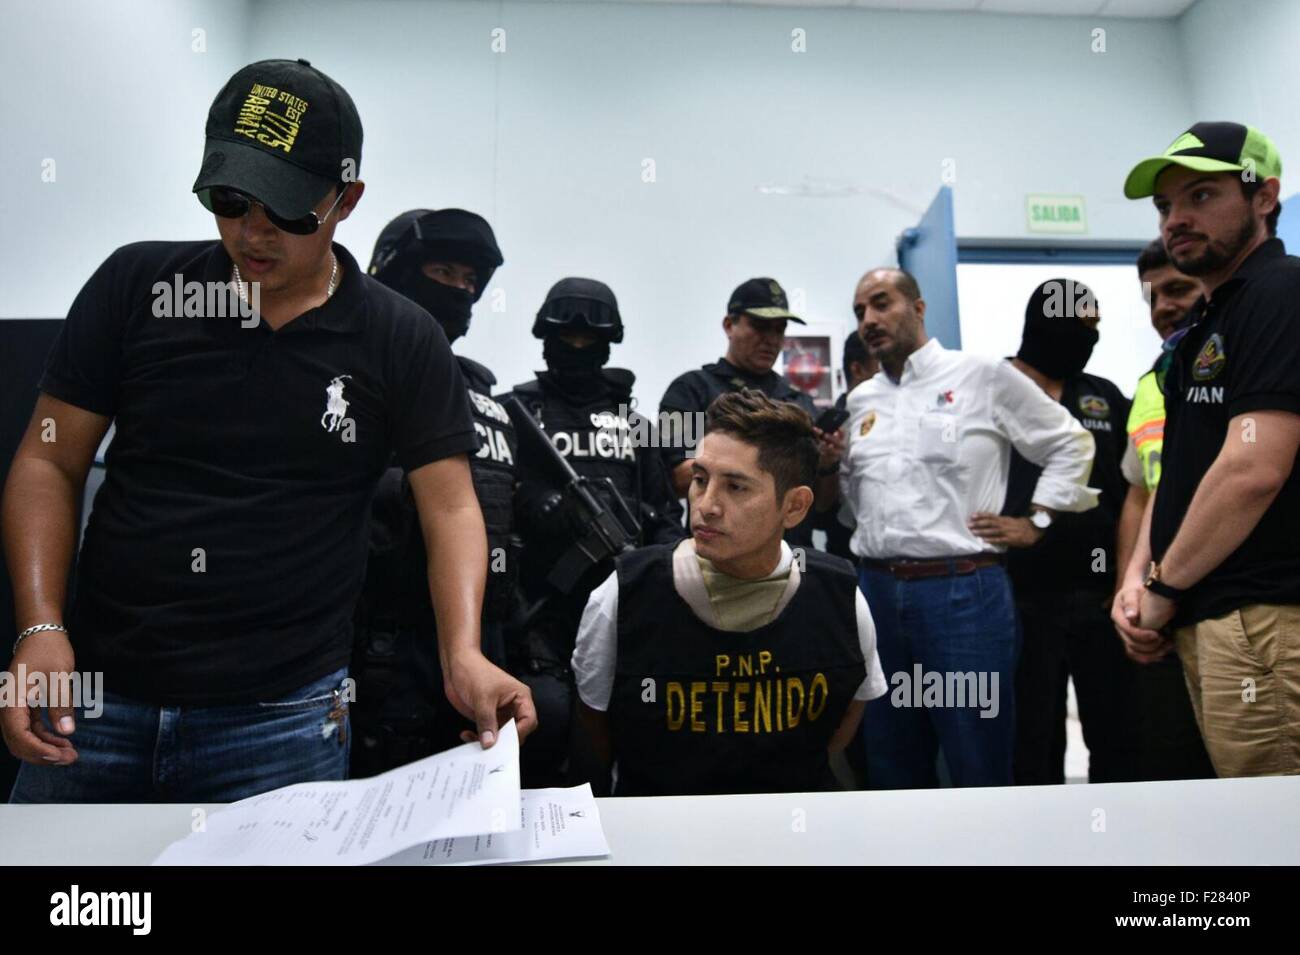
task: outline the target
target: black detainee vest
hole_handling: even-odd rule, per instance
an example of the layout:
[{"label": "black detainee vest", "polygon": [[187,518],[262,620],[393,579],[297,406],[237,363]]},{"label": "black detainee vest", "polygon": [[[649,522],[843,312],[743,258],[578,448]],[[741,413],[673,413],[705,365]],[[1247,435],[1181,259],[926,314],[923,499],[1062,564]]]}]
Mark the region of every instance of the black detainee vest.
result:
[{"label": "black detainee vest", "polygon": [[804,552],[806,570],[792,600],[775,620],[750,632],[724,632],[701,621],[675,590],[672,573],[673,545],[657,545],[623,555],[617,561],[619,591],[615,677],[608,715],[618,773],[617,795],[706,794],[827,790],[834,788],[827,747],[867,672],[856,624],[857,579],[849,562],[809,549]]}]

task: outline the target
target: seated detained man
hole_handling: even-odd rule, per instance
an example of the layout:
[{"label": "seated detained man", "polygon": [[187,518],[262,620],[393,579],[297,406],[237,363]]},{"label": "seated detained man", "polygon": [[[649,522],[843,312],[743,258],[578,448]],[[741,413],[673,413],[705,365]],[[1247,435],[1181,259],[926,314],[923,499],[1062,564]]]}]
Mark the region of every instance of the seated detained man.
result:
[{"label": "seated detained man", "polygon": [[747,389],[717,397],[707,409],[705,433],[693,462],[689,493],[692,540],[640,549],[620,556],[614,573],[593,592],[585,608],[572,661],[582,712],[604,761],[617,765],[616,795],[694,794],[825,790],[835,788],[829,757],[854,739],[866,701],[883,695],[887,688],[876,652],[874,624],[849,562],[811,549],[791,550],[782,534],[803,520],[812,503],[818,448],[811,418],[799,407]]}]

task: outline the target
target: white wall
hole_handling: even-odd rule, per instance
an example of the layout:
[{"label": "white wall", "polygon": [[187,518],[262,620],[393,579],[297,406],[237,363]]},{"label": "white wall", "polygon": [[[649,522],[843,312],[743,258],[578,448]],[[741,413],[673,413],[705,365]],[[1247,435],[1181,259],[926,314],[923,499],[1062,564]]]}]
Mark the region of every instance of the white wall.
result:
[{"label": "white wall", "polygon": [[[1284,204],[1279,230],[1293,255],[1300,250],[1300,144],[1300,111],[1296,106],[1300,85],[1300,61],[1295,48],[1300,39],[1300,4],[1293,0],[1200,0],[1177,21],[1183,64],[1198,120],[1231,120],[1258,127],[1275,141],[1283,160],[1282,193]],[[1170,125],[1169,140],[1181,130]]]},{"label": "white wall", "polygon": [[[1094,235],[1146,239],[1148,211],[1122,199],[1120,189],[1133,146],[1148,137],[1149,114],[1191,116],[1178,73],[1178,49],[1172,23],[1109,21],[1106,54],[1091,53],[1092,20],[681,6],[527,4],[459,4],[369,3],[330,0],[309,5],[317,27],[309,55],[352,91],[368,129],[363,175],[373,187],[350,230],[369,242],[389,216],[414,204],[465,204],[491,216],[508,259],[496,283],[506,292],[506,314],[480,314],[465,351],[493,366],[504,383],[520,381],[540,364],[540,345],[528,337],[532,316],[551,282],[565,274],[584,274],[610,282],[619,297],[630,330],[614,359],[639,372],[641,401],[654,405],[671,377],[722,352],[721,317],[729,290],[750,275],[773,274],[791,291],[802,288],[809,317],[849,322],[852,284],[866,266],[892,260],[894,235],[914,221],[939,185],[943,159],[956,159],[957,229],[972,235],[1023,235],[1026,191],[1085,193]],[[305,5],[278,3],[255,6],[252,57],[298,54],[282,44]],[[843,199],[759,195],[761,183],[799,184],[805,176],[893,194],[909,209],[867,193]],[[505,27],[507,52],[491,53],[490,30]],[[791,53],[791,30],[806,30],[807,53]],[[642,182],[642,159],[655,160],[657,182]],[[400,21],[403,44],[388,46]]]},{"label": "white wall", "polygon": [[[6,213],[0,218],[0,311],[9,316],[60,314],[93,266],[114,246],[133,239],[208,236],[214,231],[188,190],[201,152],[203,115],[222,81],[244,60],[305,56],[349,88],[367,129],[362,171],[368,194],[338,237],[364,262],[384,221],[414,205],[458,205],[484,212],[495,225],[507,262],[495,283],[505,294],[505,314],[491,314],[485,298],[464,351],[492,366],[506,386],[524,379],[540,364],[540,346],[527,333],[546,287],[567,273],[609,281],[620,298],[629,331],[613,360],[639,372],[641,402],[654,406],[671,377],[722,352],[720,321],[728,292],[747,276],[771,274],[802,299],[809,318],[849,325],[852,284],[865,267],[893,260],[893,237],[916,219],[939,185],[944,159],[956,160],[956,225],[963,236],[1023,236],[1026,192],[1082,193],[1093,237],[1145,239],[1154,233],[1149,207],[1122,199],[1119,187],[1133,159],[1165,143],[1195,116],[1182,69],[1180,28],[1175,22],[692,5],[421,2],[415,0],[264,2],[112,5],[107,12],[61,0],[36,13],[25,6],[7,14],[5,59],[5,112]],[[798,185],[806,178],[862,191],[822,199],[759,194],[760,184]],[[39,156],[62,154],[57,188],[39,183]],[[189,29],[208,20],[209,53],[189,53]],[[32,77],[50,77],[52,94],[31,98]],[[505,27],[507,52],[492,53],[490,30]],[[1106,28],[1106,53],[1092,53],[1092,29]],[[807,53],[791,52],[793,29],[806,30]],[[642,160],[654,159],[658,181],[642,182]]]},{"label": "white wall", "polygon": [[[0,24],[0,263],[0,317],[45,317],[63,315],[82,283],[115,246],[142,239],[189,239],[216,234],[211,218],[189,192],[201,161],[206,110],[222,85],[246,60],[248,0],[183,0],[143,3],[42,0],[5,5]],[[53,181],[45,181],[46,160],[53,160]],[[195,30],[200,30],[204,52],[196,52]]]},{"label": "white wall", "polygon": [[1138,379],[1148,371],[1160,351],[1161,340],[1150,324],[1149,305],[1144,301],[1134,267],[1113,265],[961,264],[958,268],[958,288],[961,305],[962,350],[995,358],[1017,354],[1022,337],[1025,306],[1038,285],[1054,278],[1069,278],[1083,283],[1092,291],[1100,311],[1099,340],[1085,369],[1091,374],[1109,379],[1131,399]]},{"label": "white wall", "polygon": [[[1258,127],[1275,141],[1284,160],[1283,196],[1292,194],[1300,184],[1300,120],[1295,100],[1300,90],[1300,60],[1296,49],[1300,39],[1300,4],[1292,0],[1200,0],[1176,22],[1185,73],[1197,120],[1231,120]],[[1182,129],[1175,124],[1167,124],[1169,141]]]}]

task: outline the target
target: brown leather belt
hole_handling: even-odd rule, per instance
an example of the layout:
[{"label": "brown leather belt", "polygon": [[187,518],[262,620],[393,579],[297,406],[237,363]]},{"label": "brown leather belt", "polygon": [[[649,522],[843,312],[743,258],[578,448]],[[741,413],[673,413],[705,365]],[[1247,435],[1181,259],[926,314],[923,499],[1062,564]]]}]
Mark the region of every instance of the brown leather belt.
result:
[{"label": "brown leather belt", "polygon": [[1004,565],[1005,559],[1002,554],[987,553],[929,560],[901,558],[889,560],[881,559],[861,558],[861,565],[869,569],[890,574],[898,579],[907,580],[935,577],[971,574],[982,568]]}]

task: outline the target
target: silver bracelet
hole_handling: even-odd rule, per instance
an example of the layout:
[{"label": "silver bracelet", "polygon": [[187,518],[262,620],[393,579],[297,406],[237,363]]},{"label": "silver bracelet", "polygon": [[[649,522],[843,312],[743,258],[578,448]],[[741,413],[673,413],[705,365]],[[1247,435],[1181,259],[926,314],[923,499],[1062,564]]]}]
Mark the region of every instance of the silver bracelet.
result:
[{"label": "silver bracelet", "polygon": [[67,633],[66,629],[63,625],[46,623],[33,626],[26,629],[19,633],[12,649],[15,654],[19,646],[24,639],[29,636],[39,632],[52,631]]}]

